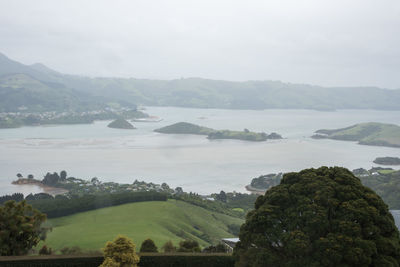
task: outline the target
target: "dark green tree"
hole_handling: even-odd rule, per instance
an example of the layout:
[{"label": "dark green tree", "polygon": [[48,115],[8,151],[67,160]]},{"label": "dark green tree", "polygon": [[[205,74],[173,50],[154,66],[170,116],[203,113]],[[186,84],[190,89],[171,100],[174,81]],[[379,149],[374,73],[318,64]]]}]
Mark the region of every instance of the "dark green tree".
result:
[{"label": "dark green tree", "polygon": [[28,179],[34,179],[34,176],[31,174],[29,174],[28,177]]},{"label": "dark green tree", "polygon": [[53,174],[47,173],[42,181],[43,184],[51,186],[55,186],[60,180],[60,175],[59,177],[58,173],[54,172]]},{"label": "dark green tree", "polygon": [[23,177],[21,173],[19,173],[16,175],[18,178],[22,178]]},{"label": "dark green tree", "polygon": [[349,170],[338,167],[322,167],[318,169],[307,169],[297,173],[288,173],[284,175],[280,185],[273,187],[257,199],[255,205],[255,210],[248,213],[245,224],[240,229],[240,240],[234,250],[236,261],[236,266],[400,266],[400,237],[392,216],[387,206],[378,195],[368,188],[363,186],[358,178],[353,175]]},{"label": "dark green tree", "polygon": [[42,223],[46,220],[46,215],[41,213],[37,210],[32,208],[32,206],[27,204],[25,200],[18,203],[14,201],[7,201],[4,206],[0,206],[0,255],[5,256],[26,254],[33,246],[37,245],[40,240],[44,240],[48,229],[42,227]]},{"label": "dark green tree", "polygon": [[143,241],[141,245],[140,252],[158,252],[158,248],[157,247],[152,239],[147,239]]},{"label": "dark green tree", "polygon": [[67,177],[67,172],[64,170],[60,172],[60,179],[61,181],[65,181]]},{"label": "dark green tree", "polygon": [[197,241],[191,240],[183,240],[185,241],[181,241],[179,244],[178,252],[200,252],[201,250]]}]

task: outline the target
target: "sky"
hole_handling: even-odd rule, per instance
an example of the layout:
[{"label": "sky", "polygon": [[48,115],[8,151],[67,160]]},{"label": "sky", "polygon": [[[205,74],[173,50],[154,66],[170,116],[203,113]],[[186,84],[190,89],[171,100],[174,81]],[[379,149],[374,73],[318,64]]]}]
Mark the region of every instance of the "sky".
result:
[{"label": "sky", "polygon": [[82,1],[68,0],[12,0],[0,0],[0,52],[24,64],[42,63],[51,68],[64,73],[94,76],[145,78],[156,79],[175,79],[191,77],[238,81],[251,80],[278,80],[291,83],[301,83],[328,86],[373,86],[400,89],[400,0],[269,0],[260,1],[214,0],[141,0],[88,0]]}]

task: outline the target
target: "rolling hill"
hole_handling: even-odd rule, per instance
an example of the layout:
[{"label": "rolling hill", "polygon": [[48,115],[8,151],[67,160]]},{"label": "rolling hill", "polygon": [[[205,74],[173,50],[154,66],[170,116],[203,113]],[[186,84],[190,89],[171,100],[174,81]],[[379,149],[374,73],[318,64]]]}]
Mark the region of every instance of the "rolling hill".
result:
[{"label": "rolling hill", "polygon": [[54,249],[59,249],[66,247],[78,246],[85,250],[98,250],[103,247],[106,241],[114,239],[117,234],[125,235],[133,239],[139,250],[142,241],[148,238],[153,239],[159,248],[167,241],[170,240],[176,245],[183,239],[192,239],[198,241],[200,245],[204,247],[217,242],[222,238],[233,237],[232,233],[229,232],[228,225],[241,225],[244,221],[241,219],[210,211],[197,206],[192,205],[182,201],[172,200],[165,201],[159,201],[133,203],[85,212],[49,220],[48,223],[53,229],[48,235],[45,244]]}]

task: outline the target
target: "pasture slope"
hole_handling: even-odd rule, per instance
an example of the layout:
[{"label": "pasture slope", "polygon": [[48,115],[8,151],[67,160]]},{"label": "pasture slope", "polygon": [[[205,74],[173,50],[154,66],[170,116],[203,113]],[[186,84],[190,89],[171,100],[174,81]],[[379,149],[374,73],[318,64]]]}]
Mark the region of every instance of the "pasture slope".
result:
[{"label": "pasture slope", "polygon": [[[232,233],[228,232],[228,225],[241,225],[244,221],[241,219],[211,211],[205,209],[182,201],[172,200],[166,201],[158,201],[133,203],[84,212],[68,216],[48,220],[48,224],[52,227],[52,231],[48,234],[45,244],[54,250],[58,250],[64,247],[78,246],[85,250],[98,250],[104,247],[106,241],[113,240],[119,233],[132,239],[139,250],[141,242],[148,238],[152,238],[159,248],[167,241],[170,240],[177,246],[179,242],[184,239],[192,239],[198,241],[202,247],[208,246],[213,243],[217,243],[222,238],[233,237]],[[40,243],[37,247],[41,247],[44,243]]]}]

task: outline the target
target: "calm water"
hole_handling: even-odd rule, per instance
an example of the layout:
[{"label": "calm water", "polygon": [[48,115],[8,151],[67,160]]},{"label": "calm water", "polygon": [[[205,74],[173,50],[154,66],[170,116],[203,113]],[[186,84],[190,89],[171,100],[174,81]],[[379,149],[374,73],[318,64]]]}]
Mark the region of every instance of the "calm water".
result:
[{"label": "calm water", "polygon": [[[40,192],[39,188],[30,186],[18,187],[10,184],[15,178],[16,173],[31,174],[40,179],[46,172],[66,170],[69,175],[86,179],[97,177],[102,180],[131,183],[136,179],[159,183],[166,182],[172,187],[181,186],[187,191],[206,193],[225,191],[245,191],[244,187],[254,177],[272,172],[295,171],[310,167],[329,166],[342,166],[352,169],[360,167],[369,168],[375,165],[371,162],[378,156],[400,156],[400,149],[357,145],[356,143],[330,140],[314,140],[310,138],[314,131],[323,128],[336,128],[349,126],[356,123],[373,121],[400,124],[400,111],[346,110],[331,112],[323,112],[307,110],[266,110],[260,111],[238,110],[194,109],[163,107],[149,107],[145,112],[164,118],[160,123],[134,123],[138,130],[123,130],[106,128],[107,122],[103,121],[88,125],[79,125],[32,127],[0,130],[0,194],[16,192]],[[242,130],[246,128],[253,131],[278,132],[286,139],[256,143],[234,140],[207,140],[204,136],[184,135],[169,135],[154,133],[153,130],[180,121],[186,121],[217,129]]]}]

